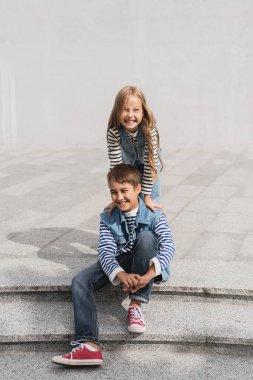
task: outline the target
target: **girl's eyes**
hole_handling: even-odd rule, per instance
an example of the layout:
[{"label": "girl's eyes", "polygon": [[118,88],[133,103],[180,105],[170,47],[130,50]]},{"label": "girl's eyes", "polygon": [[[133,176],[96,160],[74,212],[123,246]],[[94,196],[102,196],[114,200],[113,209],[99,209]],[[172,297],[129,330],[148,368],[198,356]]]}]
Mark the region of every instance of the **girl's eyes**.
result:
[{"label": "girl's eyes", "polygon": [[[139,109],[133,109],[134,112],[138,112],[141,110]],[[127,112],[131,110],[124,108],[124,109],[122,110]]]}]

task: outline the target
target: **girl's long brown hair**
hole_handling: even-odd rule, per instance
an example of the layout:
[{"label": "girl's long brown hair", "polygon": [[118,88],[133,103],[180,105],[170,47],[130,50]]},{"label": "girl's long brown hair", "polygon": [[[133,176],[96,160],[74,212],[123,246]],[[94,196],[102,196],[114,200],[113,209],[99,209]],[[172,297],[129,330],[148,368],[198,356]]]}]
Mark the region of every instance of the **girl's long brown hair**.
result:
[{"label": "girl's long brown hair", "polygon": [[140,126],[142,128],[148,148],[148,160],[151,170],[152,176],[154,179],[157,175],[157,169],[155,163],[153,147],[152,140],[152,130],[155,129],[157,136],[158,156],[160,160],[161,164],[161,171],[163,168],[163,164],[160,155],[160,149],[159,134],[156,125],[156,121],[152,112],[149,108],[146,101],[144,94],[139,88],[132,86],[124,86],[118,93],[115,99],[114,105],[109,119],[108,125],[108,129],[120,126],[120,118],[122,110],[126,101],[129,96],[134,96],[138,97],[141,101],[143,110],[143,117]]}]

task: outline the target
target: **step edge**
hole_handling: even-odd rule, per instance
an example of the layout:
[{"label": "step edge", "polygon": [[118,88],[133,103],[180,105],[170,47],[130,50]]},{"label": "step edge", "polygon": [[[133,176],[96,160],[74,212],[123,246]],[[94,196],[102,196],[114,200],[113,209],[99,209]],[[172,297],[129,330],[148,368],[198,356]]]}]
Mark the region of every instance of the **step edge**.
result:
[{"label": "step edge", "polygon": [[[253,289],[227,288],[190,287],[178,286],[154,285],[152,292],[154,294],[165,294],[172,295],[172,294],[196,296],[225,297],[236,297],[253,298]],[[55,292],[59,292],[59,294],[68,292],[71,293],[71,287],[68,285],[47,285],[45,286],[12,286],[0,287],[0,298],[2,295],[25,294],[32,294],[36,295],[44,292],[49,294]],[[102,294],[113,295],[116,293],[124,293],[121,289],[109,285],[98,292]]]},{"label": "step edge", "polygon": [[[169,336],[146,334],[145,337],[135,336],[131,336],[127,333],[120,333],[115,335],[109,334],[101,334],[100,339],[101,343],[120,343],[151,344],[157,344],[161,343],[168,344],[177,343],[184,344],[215,344],[230,345],[253,346],[253,338],[244,338],[212,336],[181,335],[175,336]],[[46,335],[30,335],[19,337],[17,340],[17,336],[5,336],[7,337],[0,336],[0,345],[18,344],[27,343],[33,344],[34,343],[64,343],[69,342],[74,339],[72,334],[48,334]]]}]

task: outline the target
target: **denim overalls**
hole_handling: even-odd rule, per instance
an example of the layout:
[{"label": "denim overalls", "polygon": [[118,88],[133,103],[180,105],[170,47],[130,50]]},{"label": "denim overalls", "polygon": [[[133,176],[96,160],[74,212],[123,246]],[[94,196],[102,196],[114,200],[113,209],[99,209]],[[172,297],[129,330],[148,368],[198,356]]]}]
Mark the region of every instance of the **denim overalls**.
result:
[{"label": "denim overalls", "polygon": [[[133,144],[128,135],[127,132],[123,126],[118,127],[120,138],[120,144],[122,155],[122,159],[124,163],[136,166],[143,174],[144,170],[144,161],[145,139],[144,134],[141,128],[137,130],[137,144],[136,142],[137,153],[135,150]],[[152,188],[151,197],[153,201],[160,202],[160,182],[159,177],[154,183]],[[158,165],[157,170],[159,172],[160,165],[160,161],[158,161]]]}]

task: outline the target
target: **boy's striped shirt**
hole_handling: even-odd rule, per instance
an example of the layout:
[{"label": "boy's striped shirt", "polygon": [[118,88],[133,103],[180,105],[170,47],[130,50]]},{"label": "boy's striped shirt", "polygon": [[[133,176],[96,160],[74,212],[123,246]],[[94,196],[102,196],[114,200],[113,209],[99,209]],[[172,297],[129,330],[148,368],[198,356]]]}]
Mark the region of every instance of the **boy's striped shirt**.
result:
[{"label": "boy's striped shirt", "polygon": [[130,251],[132,249],[134,241],[133,236],[133,231],[135,224],[136,218],[136,214],[132,216],[128,216],[126,214],[125,217],[128,227],[129,235],[129,241],[126,246],[121,249],[121,253],[126,253]]},{"label": "boy's striped shirt", "polygon": [[[112,282],[113,282],[114,277],[111,276],[114,271],[120,267],[116,259],[116,255],[121,254],[127,254],[131,249],[133,245],[133,239],[130,238],[129,244],[123,248],[119,244],[118,247],[112,233],[108,227],[102,222],[100,222],[100,236],[98,246],[98,253],[101,264],[103,270]],[[168,222],[164,214],[162,215],[157,223],[154,228],[154,235],[156,236],[158,243],[158,251],[156,255],[152,261],[154,262],[157,274],[158,275],[165,269],[172,258],[175,250],[172,235],[169,227]],[[135,223],[135,217],[126,218],[127,222],[134,227]]]}]

